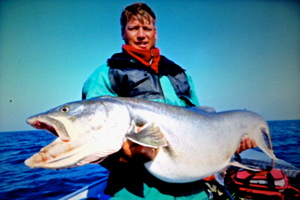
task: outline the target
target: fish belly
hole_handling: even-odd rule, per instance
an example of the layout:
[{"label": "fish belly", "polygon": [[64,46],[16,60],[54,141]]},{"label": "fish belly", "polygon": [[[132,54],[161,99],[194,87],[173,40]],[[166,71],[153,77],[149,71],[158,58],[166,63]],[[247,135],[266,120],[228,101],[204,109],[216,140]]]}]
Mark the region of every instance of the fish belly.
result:
[{"label": "fish belly", "polygon": [[181,159],[175,159],[171,157],[167,154],[162,153],[157,155],[157,157],[152,161],[145,164],[146,169],[154,176],[159,179],[166,182],[173,183],[184,183],[196,181],[200,180],[215,173],[220,171],[229,165],[229,160],[217,161],[219,162],[211,163],[195,159],[191,163],[191,160]]}]

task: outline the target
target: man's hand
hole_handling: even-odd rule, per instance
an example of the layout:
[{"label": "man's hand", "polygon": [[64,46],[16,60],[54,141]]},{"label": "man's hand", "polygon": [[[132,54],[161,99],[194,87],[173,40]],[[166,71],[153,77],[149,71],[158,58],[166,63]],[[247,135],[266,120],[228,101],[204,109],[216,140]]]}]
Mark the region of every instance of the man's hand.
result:
[{"label": "man's hand", "polygon": [[123,152],[123,154],[120,158],[119,161],[122,162],[127,163],[131,161],[139,162],[140,163],[144,163],[153,160],[156,156],[159,150],[151,147],[146,147],[135,143],[129,140],[125,141],[122,148]]},{"label": "man's hand", "polygon": [[248,149],[257,147],[257,145],[255,141],[247,136],[246,134],[242,139],[239,147],[237,151],[235,152],[237,153],[241,153],[243,151]]}]

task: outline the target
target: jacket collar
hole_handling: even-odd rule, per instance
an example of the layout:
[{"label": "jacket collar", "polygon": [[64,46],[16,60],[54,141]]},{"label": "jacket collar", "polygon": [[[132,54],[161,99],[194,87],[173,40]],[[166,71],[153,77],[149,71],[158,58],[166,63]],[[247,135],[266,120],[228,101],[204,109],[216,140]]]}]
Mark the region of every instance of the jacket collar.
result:
[{"label": "jacket collar", "polygon": [[[134,68],[143,69],[151,73],[154,73],[155,71],[149,67],[146,66],[128,54],[124,52],[120,53],[115,53],[111,58],[107,60],[109,67],[127,68],[129,64],[131,68]],[[158,74],[159,76],[166,75],[174,73],[184,72],[185,70],[175,63],[167,58],[165,56],[161,55],[158,67],[159,69]]]}]

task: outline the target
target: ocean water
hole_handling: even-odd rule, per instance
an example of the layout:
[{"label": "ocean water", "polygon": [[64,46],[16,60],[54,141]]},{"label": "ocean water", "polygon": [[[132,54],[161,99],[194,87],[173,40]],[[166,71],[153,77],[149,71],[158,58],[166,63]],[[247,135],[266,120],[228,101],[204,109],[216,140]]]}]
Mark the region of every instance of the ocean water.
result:
[{"label": "ocean water", "polygon": [[[31,169],[24,165],[24,160],[41,149],[56,138],[49,133],[44,131],[37,130],[35,131],[11,132],[4,132],[0,133],[0,176],[1,180],[0,185],[0,200],[11,199],[26,200],[28,199],[51,200],[60,198],[95,181],[100,179],[108,173],[105,169],[98,165],[91,164],[76,168],[59,170],[39,169]],[[268,122],[271,130],[274,150],[277,157],[291,163],[300,169],[300,120],[294,120],[292,121],[272,121]]]}]

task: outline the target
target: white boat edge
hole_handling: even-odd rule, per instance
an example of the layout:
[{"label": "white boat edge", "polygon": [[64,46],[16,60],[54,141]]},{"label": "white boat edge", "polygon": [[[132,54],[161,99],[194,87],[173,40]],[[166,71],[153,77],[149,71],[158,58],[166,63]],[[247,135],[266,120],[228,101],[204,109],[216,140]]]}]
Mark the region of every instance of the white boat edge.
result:
[{"label": "white boat edge", "polygon": [[93,182],[93,183],[65,196],[59,199],[60,200],[81,200],[89,198],[94,198],[104,200],[111,198],[108,195],[104,194],[104,190],[107,184],[107,176],[106,176],[101,179],[97,181]]}]

